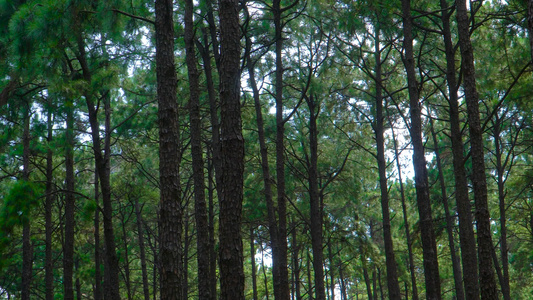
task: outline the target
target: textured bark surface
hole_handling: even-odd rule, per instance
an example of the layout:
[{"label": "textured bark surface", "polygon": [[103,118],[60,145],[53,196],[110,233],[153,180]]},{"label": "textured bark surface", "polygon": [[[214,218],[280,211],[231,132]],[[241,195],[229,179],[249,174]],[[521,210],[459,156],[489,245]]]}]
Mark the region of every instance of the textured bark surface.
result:
[{"label": "textured bark surface", "polygon": [[455,50],[453,45],[450,24],[450,14],[452,10],[445,9],[448,7],[446,0],[440,0],[441,9],[443,9],[441,16],[443,27],[443,37],[445,46],[446,62],[446,78],[448,86],[448,94],[450,125],[450,132],[452,145],[453,165],[455,184],[455,195],[459,224],[459,235],[461,250],[464,289],[466,299],[470,299],[475,300],[479,299],[479,289],[476,248],[470,200],[468,193],[468,186],[466,172],[464,164],[464,148],[460,123],[458,96],[457,94],[458,86],[456,77],[455,58]]},{"label": "textured bark surface", "polygon": [[205,186],[204,165],[202,143],[202,136],[200,111],[199,90],[199,75],[194,43],[193,0],[185,0],[185,31],[184,36],[186,52],[186,62],[188,70],[189,88],[190,92],[189,105],[190,137],[193,173],[195,209],[195,220],[197,231],[197,240],[196,238],[197,250],[198,282],[198,297],[203,300],[212,299],[209,278],[210,271],[209,252],[210,247],[207,208],[205,194]]},{"label": "textured bark surface", "polygon": [[240,94],[240,38],[241,34],[239,24],[239,4],[237,0],[219,0],[220,31],[220,84],[221,130],[220,134],[221,148],[221,184],[219,197],[220,203],[219,238],[220,246],[219,250],[220,268],[220,300],[244,300],[243,246],[241,236],[242,203],[243,197],[244,147],[244,141],[242,133]]},{"label": "textured bark surface", "polygon": [[404,64],[406,69],[408,85],[410,114],[411,121],[410,134],[413,147],[413,160],[418,211],[419,211],[419,222],[423,251],[423,258],[424,272],[426,287],[426,297],[428,300],[441,299],[441,294],[437,250],[434,231],[431,204],[430,200],[428,179],[422,134],[421,106],[419,102],[419,94],[415,70],[413,48],[411,9],[410,0],[402,0],[402,13],[404,40]]},{"label": "textured bark surface", "polygon": [[313,96],[305,98],[308,104],[310,116],[309,121],[309,146],[310,150],[308,166],[309,197],[310,205],[310,225],[312,248],[313,258],[314,282],[315,300],[326,300],[323,263],[323,230],[322,225],[323,223],[318,182],[318,133],[317,122],[318,108]]},{"label": "textured bark surface", "polygon": [[[96,209],[94,219],[94,241],[95,239],[94,249],[95,277],[94,279],[95,281],[93,289],[93,294],[94,300],[102,300],[102,288],[101,283],[102,279],[101,274],[101,261],[100,232],[100,213],[98,209]],[[94,190],[95,195],[94,197],[96,205],[99,206],[99,184],[98,173],[95,169],[94,180]]]},{"label": "textured bark surface", "polygon": [[387,284],[389,299],[400,299],[401,297],[398,279],[398,275],[391,230],[388,187],[386,169],[384,131],[383,101],[382,90],[382,74],[380,40],[380,34],[379,23],[376,26],[374,54],[376,66],[374,71],[375,83],[375,102],[376,114],[375,118],[374,129],[376,140],[377,151],[376,155],[378,166],[379,179],[381,196],[382,219],[384,244],[385,248],[387,279]]},{"label": "textured bark surface", "polygon": [[162,300],[177,299],[182,299],[182,257],[181,253],[182,229],[181,191],[179,173],[179,167],[181,156],[179,145],[180,137],[179,132],[177,94],[177,79],[174,61],[174,34],[173,11],[173,0],[157,0],[155,4],[156,22],[156,64],[158,111],[159,137],[160,204],[159,217],[159,258],[160,296]]},{"label": "textured bark surface", "polygon": [[484,156],[483,141],[483,133],[480,121],[479,110],[479,96],[476,89],[476,84],[474,60],[474,54],[470,39],[469,20],[466,4],[466,0],[460,0],[456,2],[459,43],[461,52],[462,63],[463,85],[467,110],[470,138],[472,165],[472,181],[474,193],[478,248],[479,280],[480,284],[481,298],[485,300],[496,299],[498,298],[497,290],[494,273],[494,269],[491,255],[493,247],[491,233],[490,216],[488,208],[487,191]]}]

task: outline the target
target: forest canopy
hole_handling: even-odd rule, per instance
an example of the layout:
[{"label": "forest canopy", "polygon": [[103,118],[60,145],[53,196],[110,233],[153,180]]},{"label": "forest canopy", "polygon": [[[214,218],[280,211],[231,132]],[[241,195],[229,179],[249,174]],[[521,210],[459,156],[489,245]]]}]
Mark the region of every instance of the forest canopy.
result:
[{"label": "forest canopy", "polygon": [[445,299],[531,299],[533,288],[533,0],[428,1],[224,0],[89,1],[85,0],[0,0],[0,299],[151,299],[252,300]]}]

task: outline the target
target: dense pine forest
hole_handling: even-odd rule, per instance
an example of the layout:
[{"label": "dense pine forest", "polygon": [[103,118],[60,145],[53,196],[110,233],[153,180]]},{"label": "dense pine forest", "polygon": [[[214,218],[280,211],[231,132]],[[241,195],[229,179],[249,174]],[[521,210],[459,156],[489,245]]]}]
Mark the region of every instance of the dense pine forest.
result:
[{"label": "dense pine forest", "polygon": [[127,0],[0,0],[0,299],[100,299],[300,300],[452,299],[456,300],[533,299],[533,0],[356,0]]}]

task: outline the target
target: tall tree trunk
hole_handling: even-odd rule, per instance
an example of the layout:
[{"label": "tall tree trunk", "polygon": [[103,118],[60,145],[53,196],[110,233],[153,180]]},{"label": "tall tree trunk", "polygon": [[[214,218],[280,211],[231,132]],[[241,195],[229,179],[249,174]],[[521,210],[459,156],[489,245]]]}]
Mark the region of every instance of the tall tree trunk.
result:
[{"label": "tall tree trunk", "polygon": [[[81,300],[82,299],[81,286],[81,282],[79,276],[76,276],[75,287],[76,285],[76,298],[77,300]],[[76,271],[79,271],[79,259],[77,259],[75,265]]]},{"label": "tall tree trunk", "polygon": [[[100,141],[100,127],[97,115],[97,111],[94,101],[94,96],[91,91],[85,90],[84,95],[88,111],[95,161],[101,188],[103,207],[103,216],[104,230],[106,269],[104,283],[104,295],[105,299],[120,299],[119,284],[119,265],[116,250],[115,237],[112,218],[113,212],[111,197],[110,172],[110,132],[106,132],[103,153]],[[82,68],[84,80],[88,83],[92,83],[92,75],[87,61],[85,49],[85,44],[80,32],[78,36],[78,49],[77,58]]]},{"label": "tall tree trunk", "polygon": [[243,246],[241,236],[242,203],[243,197],[244,147],[244,140],[242,134],[241,109],[240,102],[240,52],[239,2],[235,0],[219,0],[220,34],[220,86],[221,120],[220,146],[221,150],[221,169],[222,173],[221,180],[219,232],[220,282],[222,300],[244,300]]},{"label": "tall tree trunk", "polygon": [[329,283],[331,296],[330,299],[334,300],[335,298],[335,287],[334,264],[334,255],[332,251],[331,244],[331,239],[327,244],[328,253],[329,265],[329,273],[330,281]]},{"label": "tall tree trunk", "polygon": [[[208,161],[209,195],[209,210],[208,214],[209,224],[209,260],[210,264],[209,273],[210,290],[212,299],[216,299],[216,262],[215,239],[214,189],[212,185],[213,181],[212,178],[215,177],[215,187],[220,195],[221,184],[220,183],[221,172],[220,147],[220,129],[217,108],[216,94],[213,79],[210,54],[208,48],[208,42],[207,33],[204,33],[204,46],[199,48],[202,58],[208,94],[210,111],[211,131],[211,148],[207,151],[211,150],[211,155]],[[213,177],[213,167],[215,172]]]},{"label": "tall tree trunk", "polygon": [[266,300],[269,300],[269,296],[268,279],[266,272],[266,268],[264,262],[264,250],[262,242],[260,245],[261,249],[261,258],[262,256],[261,263],[261,267],[263,274],[264,283],[265,295]]},{"label": "tall tree trunk", "polygon": [[298,243],[297,236],[297,229],[296,224],[293,220],[291,225],[292,229],[291,231],[292,237],[291,245],[292,255],[292,270],[293,284],[292,282],[293,288],[293,294],[296,300],[301,300],[300,281],[300,262],[299,253],[300,247]]},{"label": "tall tree trunk", "polygon": [[251,269],[252,275],[251,273],[252,279],[252,286],[253,300],[258,300],[257,281],[257,275],[256,277],[257,270],[255,262],[255,244],[254,227],[250,225],[250,253]]},{"label": "tall tree trunk", "polygon": [[412,22],[411,13],[411,0],[402,0],[402,13],[404,40],[404,64],[406,69],[408,85],[410,114],[411,120],[410,134],[413,147],[413,160],[418,211],[419,211],[420,225],[423,253],[424,273],[425,277],[427,298],[428,300],[441,299],[441,293],[438,262],[436,242],[433,226],[433,222],[427,171],[422,134],[421,104],[419,102],[419,94],[415,70],[413,48]]},{"label": "tall tree trunk", "polygon": [[472,179],[476,212],[475,212],[477,228],[478,254],[478,258],[481,298],[485,300],[497,299],[497,292],[491,253],[493,247],[491,233],[490,216],[488,206],[483,143],[483,133],[480,121],[479,110],[479,97],[476,88],[476,84],[474,60],[474,54],[470,39],[470,34],[469,19],[466,6],[466,0],[461,0],[456,2],[459,43],[461,52],[463,80],[463,85],[467,107],[471,149],[472,165]]},{"label": "tall tree trunk", "polygon": [[48,147],[46,159],[46,187],[45,194],[46,192],[45,203],[45,295],[45,300],[53,300],[54,296],[53,275],[53,270],[52,241],[53,224],[52,221],[52,209],[54,196],[53,195],[53,153],[52,149],[53,131],[52,112],[50,108],[47,115],[47,139]]},{"label": "tall tree trunk", "polygon": [[376,64],[374,72],[375,82],[375,102],[376,114],[374,126],[377,149],[376,159],[377,157],[381,198],[382,218],[387,274],[387,285],[390,299],[400,299],[401,295],[398,280],[397,264],[395,258],[393,242],[392,238],[389,205],[389,199],[386,169],[384,131],[383,101],[382,90],[383,83],[382,78],[380,39],[380,27],[379,20],[375,26],[374,48],[375,64]]},{"label": "tall tree trunk", "polygon": [[437,164],[439,184],[440,184],[442,201],[445,213],[446,223],[446,229],[448,237],[448,243],[450,250],[450,258],[452,262],[452,266],[453,272],[456,295],[455,296],[457,300],[464,300],[465,298],[461,268],[460,262],[456,253],[453,232],[453,219],[450,213],[447,194],[446,187],[440,155],[440,151],[432,117],[429,117],[430,124],[430,128],[434,146],[435,159]]},{"label": "tall tree trunk", "polygon": [[147,271],[145,243],[144,239],[143,228],[142,213],[138,198],[136,196],[134,205],[135,205],[136,222],[138,235],[138,239],[140,255],[141,266],[143,286],[143,290],[144,300],[149,300],[150,298],[149,290],[148,275]]},{"label": "tall tree trunk", "polygon": [[160,296],[162,300],[181,299],[183,293],[181,284],[183,275],[181,250],[182,230],[181,188],[179,175],[180,169],[181,153],[179,148],[180,139],[178,117],[177,90],[177,79],[174,61],[174,39],[173,0],[156,0],[155,4],[156,22],[156,62],[159,133],[159,156],[160,190],[159,234],[160,238],[159,248]]},{"label": "tall tree trunk", "polygon": [[276,171],[278,223],[276,238],[277,250],[272,252],[276,257],[276,267],[274,274],[274,289],[276,300],[289,300],[290,295],[289,288],[287,262],[287,219],[286,204],[287,200],[285,184],[285,159],[284,154],[285,148],[284,143],[285,121],[283,115],[283,58],[282,54],[283,46],[283,33],[281,0],[273,0],[272,7],[275,31],[275,92],[276,114]]},{"label": "tall tree trunk", "polygon": [[[21,300],[30,300],[31,285],[32,277],[33,251],[30,238],[31,232],[31,219],[29,215],[23,225],[23,252],[22,254],[23,258],[22,273]],[[23,170],[22,179],[29,182],[30,168],[30,138],[31,140],[30,131],[30,104],[27,103],[26,111],[24,116],[23,143]],[[30,213],[30,210],[25,213]]]},{"label": "tall tree trunk", "polygon": [[325,300],[324,270],[323,267],[323,248],[322,207],[320,201],[318,182],[318,138],[317,117],[320,109],[312,94],[310,97],[305,96],[309,109],[309,135],[310,153],[308,163],[308,172],[310,208],[310,226],[313,257],[314,280],[315,288],[315,300]]},{"label": "tall tree trunk", "polygon": [[94,289],[93,294],[95,300],[102,300],[102,295],[101,280],[102,282],[101,273],[101,264],[100,255],[101,251],[100,242],[100,228],[99,193],[99,184],[98,173],[95,166],[94,179],[94,187],[95,193],[94,200],[95,198],[96,207],[94,219],[94,237],[95,241],[94,250],[95,274],[94,281]]},{"label": "tall tree trunk", "polygon": [[126,229],[128,217],[127,214],[128,212],[126,211],[127,207],[123,206],[120,209],[121,219],[121,223],[123,248],[122,252],[123,256],[123,270],[124,282],[126,287],[127,297],[128,300],[132,300],[131,276],[130,265],[128,246],[129,240],[127,236],[127,229]]},{"label": "tall tree trunk", "polygon": [[74,229],[75,223],[74,216],[75,202],[74,191],[75,187],[74,168],[74,117],[73,100],[67,100],[66,107],[66,134],[65,157],[65,162],[66,176],[65,181],[66,185],[65,204],[65,221],[64,229],[65,231],[63,249],[63,279],[64,299],[70,300],[74,300],[73,274],[74,266]]},{"label": "tall tree trunk", "polygon": [[463,273],[464,287],[466,299],[470,299],[475,300],[479,299],[479,288],[475,239],[473,228],[471,206],[468,192],[468,188],[466,172],[464,164],[464,148],[460,123],[458,96],[457,94],[458,86],[456,77],[455,58],[455,50],[453,45],[450,24],[450,15],[453,10],[449,9],[446,0],[440,0],[440,5],[442,10],[441,17],[443,29],[443,37],[445,46],[446,62],[446,78],[448,86],[448,94],[450,125],[453,160],[453,165],[455,184],[455,194],[459,224],[459,233]]},{"label": "tall tree trunk", "polygon": [[503,153],[501,147],[502,144],[501,137],[502,120],[498,114],[496,114],[493,129],[493,134],[495,149],[494,155],[496,158],[496,168],[498,192],[500,219],[500,242],[501,256],[502,270],[503,272],[500,284],[504,300],[510,300],[509,269],[507,235],[507,230],[506,223],[507,219],[506,214],[506,203],[505,199],[506,195],[504,178],[505,166],[502,160]]},{"label": "tall tree trunk", "polygon": [[209,240],[207,208],[205,196],[205,186],[204,165],[202,145],[200,107],[199,94],[199,75],[195,51],[195,47],[193,14],[194,6],[192,0],[185,0],[185,36],[186,60],[188,72],[190,96],[189,103],[189,112],[192,162],[193,168],[194,193],[195,205],[195,219],[197,234],[197,255],[198,277],[198,295],[199,299],[206,300],[212,299],[211,291],[209,287]]},{"label": "tall tree trunk", "polygon": [[394,132],[393,125],[391,124],[396,164],[398,172],[398,179],[400,190],[400,196],[406,236],[406,240],[408,252],[409,266],[411,280],[412,292],[413,296],[412,297],[413,300],[418,300],[418,290],[416,281],[416,277],[412,246],[411,234],[410,232],[407,212],[405,192],[403,184],[402,173],[401,168],[400,157],[395,133]]}]

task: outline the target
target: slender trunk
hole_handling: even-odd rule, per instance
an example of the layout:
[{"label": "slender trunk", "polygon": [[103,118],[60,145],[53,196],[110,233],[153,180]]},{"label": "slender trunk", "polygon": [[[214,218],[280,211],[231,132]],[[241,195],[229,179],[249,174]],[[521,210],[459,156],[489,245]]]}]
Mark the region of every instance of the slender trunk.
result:
[{"label": "slender trunk", "polygon": [[[89,120],[93,145],[93,150],[95,158],[96,166],[100,182],[102,196],[105,249],[106,269],[104,283],[104,295],[105,299],[120,299],[119,284],[119,265],[116,251],[115,238],[112,218],[113,210],[111,200],[111,191],[109,167],[110,145],[110,133],[105,135],[104,154],[102,154],[102,148],[100,142],[100,127],[97,115],[97,110],[93,99],[94,95],[90,91],[86,90],[84,94],[88,110]],[[92,80],[92,75],[87,60],[85,50],[85,44],[80,33],[78,37],[78,52],[77,57],[83,71],[84,80],[89,84]]]},{"label": "slender trunk", "polygon": [[128,300],[132,300],[131,277],[130,264],[129,257],[128,244],[129,240],[127,236],[127,230],[126,228],[127,224],[126,207],[122,207],[121,212],[121,223],[122,234],[123,248],[122,252],[124,261],[123,266],[124,274],[124,278]]},{"label": "slender trunk", "polygon": [[221,120],[220,146],[221,152],[221,182],[219,231],[219,243],[221,300],[244,300],[244,285],[243,248],[241,234],[242,205],[243,197],[244,155],[244,140],[242,134],[240,94],[240,52],[239,2],[235,0],[219,0],[220,34],[220,86]]},{"label": "slender trunk", "polygon": [[[276,220],[271,181],[272,183],[269,166],[268,155],[268,151],[265,134],[263,117],[259,91],[255,77],[255,62],[252,62],[250,54],[252,41],[249,36],[246,36],[246,41],[247,67],[249,75],[250,85],[252,89],[255,109],[259,143],[260,147],[261,163],[263,178],[264,193],[267,209],[268,225],[272,251],[272,269],[275,300],[279,300],[281,292],[280,269],[282,266],[280,260],[280,246],[281,238],[277,221]],[[279,183],[277,188],[280,189]],[[282,187],[283,189],[284,183],[283,182]]]},{"label": "slender trunk", "polygon": [[384,299],[383,287],[381,278],[382,278],[381,274],[381,270],[380,268],[376,269],[378,270],[378,279],[380,295],[381,300],[385,300]]},{"label": "slender trunk", "polygon": [[159,236],[160,237],[159,250],[160,296],[162,300],[181,299],[183,294],[182,287],[182,280],[183,276],[181,248],[182,234],[182,219],[180,173],[180,163],[181,159],[177,96],[177,78],[174,61],[174,39],[173,0],[156,0],[155,5],[156,23],[156,62],[159,133],[159,156],[160,190]]},{"label": "slender trunk", "polygon": [[476,300],[479,299],[479,289],[476,248],[472,217],[471,206],[468,191],[467,178],[464,163],[464,148],[460,124],[459,107],[457,91],[458,87],[456,76],[455,59],[455,51],[452,41],[452,36],[450,26],[450,15],[452,10],[448,10],[448,3],[444,0],[440,0],[441,9],[443,10],[441,16],[446,57],[446,77],[448,88],[449,113],[453,160],[453,165],[455,184],[455,194],[459,224],[459,234],[461,249],[461,253],[463,272],[464,288],[466,299]]},{"label": "slender trunk", "polygon": [[46,162],[46,183],[45,214],[45,280],[46,300],[53,300],[54,296],[53,275],[53,270],[52,241],[53,224],[52,221],[53,191],[53,153],[51,144],[53,137],[53,130],[52,113],[49,109],[47,117],[47,140],[48,146]]},{"label": "slender trunk", "polygon": [[344,274],[343,265],[342,261],[339,261],[339,279],[341,287],[341,293],[342,297],[341,300],[348,300],[347,291],[347,287],[346,287]]},{"label": "slender trunk", "polygon": [[209,196],[208,194],[209,200],[209,257],[210,271],[209,276],[210,288],[212,299],[216,299],[216,289],[217,285],[216,276],[216,262],[215,239],[215,229],[214,231],[215,223],[214,195],[214,188],[212,182],[213,174],[213,165],[212,160],[214,159],[211,157],[208,161],[208,172],[209,184],[208,188]]},{"label": "slender trunk", "polygon": [[481,298],[485,300],[497,299],[497,292],[491,253],[493,247],[491,234],[490,215],[488,206],[483,143],[483,133],[480,120],[479,111],[479,97],[476,88],[476,84],[474,60],[474,54],[470,39],[470,34],[469,19],[466,6],[466,0],[456,1],[458,32],[462,62],[463,82],[469,127],[471,149],[472,165],[472,179],[476,212],[475,211],[477,231],[479,276],[480,282]]},{"label": "slender trunk", "polygon": [[[217,102],[212,73],[211,60],[208,48],[205,46],[199,48],[202,58],[204,70],[206,78],[206,83],[208,94],[210,111],[211,131],[211,156],[208,162],[208,170],[209,186],[208,190],[209,194],[209,249],[209,272],[210,291],[212,299],[216,299],[216,262],[215,239],[215,235],[214,226],[215,228],[214,198],[213,177],[215,178],[215,184],[218,194],[221,193],[217,190],[221,188],[220,179],[221,175],[220,166],[220,129],[217,111]],[[205,44],[208,45],[206,32],[204,35],[204,40]],[[213,167],[216,174],[213,176]]]},{"label": "slender trunk", "polygon": [[[31,219],[28,215],[23,225],[23,255],[22,275],[21,298],[23,300],[29,300],[30,298],[32,276],[33,252],[32,246],[30,238],[31,232],[30,221],[31,223]],[[30,107],[28,102],[24,119],[23,142],[23,170],[22,179],[29,182],[30,168]],[[30,213],[30,210],[25,213]]]},{"label": "slender trunk", "polygon": [[94,234],[95,244],[94,248],[95,276],[94,281],[95,279],[93,295],[95,300],[102,300],[102,291],[101,284],[102,280],[101,275],[100,252],[101,254],[100,241],[100,222],[99,215],[100,217],[99,204],[99,183],[98,174],[95,169],[94,176],[94,185],[95,193],[94,197],[96,205],[95,215],[94,220]]},{"label": "slender trunk", "polygon": [[142,214],[141,209],[138,198],[136,196],[135,201],[135,206],[136,222],[138,235],[138,239],[140,255],[141,266],[143,286],[143,292],[145,300],[150,300],[149,289],[148,276],[146,260],[145,245],[143,230],[142,218]]},{"label": "slender trunk", "polygon": [[275,38],[275,92],[276,114],[276,174],[278,214],[277,241],[278,248],[276,253],[277,257],[277,273],[278,279],[274,278],[274,287],[276,300],[289,300],[289,288],[287,262],[287,217],[286,206],[287,200],[285,184],[285,158],[284,153],[285,149],[284,142],[285,130],[284,125],[285,121],[283,115],[283,58],[282,54],[283,46],[283,28],[281,19],[282,15],[281,0],[273,0],[272,6],[274,22]]},{"label": "slender trunk", "polygon": [[298,243],[297,236],[297,230],[296,225],[294,222],[291,227],[293,228],[292,233],[292,240],[291,244],[292,252],[292,273],[293,277],[294,295],[296,300],[301,300],[300,281],[300,268],[301,270],[299,254],[300,247]]},{"label": "slender trunk", "polygon": [[411,0],[402,0],[402,13],[404,40],[404,64],[406,69],[409,95],[409,102],[411,122],[410,132],[413,149],[413,160],[418,211],[419,211],[420,225],[423,254],[424,273],[425,277],[427,297],[428,300],[441,300],[441,293],[438,262],[435,234],[433,228],[433,222],[431,204],[429,193],[429,186],[422,134],[421,104],[419,102],[419,93],[418,89],[414,63],[411,9]]},{"label": "slender trunk", "polygon": [[450,256],[452,263],[456,295],[455,296],[457,300],[464,300],[465,298],[460,262],[456,253],[453,232],[453,219],[450,213],[446,188],[442,165],[440,157],[440,151],[432,117],[429,117],[430,127],[434,145],[434,151],[437,164],[438,175],[441,191],[441,196],[444,208],[446,221],[446,229],[448,237],[448,243],[450,250]]},{"label": "slender trunk", "polygon": [[261,267],[263,274],[264,283],[265,295],[266,300],[269,300],[269,295],[268,282],[268,278],[266,273],[266,269],[264,263],[264,250],[262,242],[261,244],[261,258],[262,256],[261,263]]},{"label": "slender trunk", "polygon": [[414,261],[412,247],[411,235],[409,227],[408,217],[407,212],[405,192],[403,184],[400,159],[396,137],[393,127],[391,125],[392,131],[392,135],[394,147],[395,155],[396,165],[398,172],[398,179],[400,190],[400,196],[401,200],[404,223],[408,253],[410,275],[413,294],[412,299],[414,300],[418,300],[418,291],[417,287]]},{"label": "slender trunk", "polygon": [[318,136],[317,119],[319,108],[315,100],[313,95],[310,96],[306,98],[309,108],[310,117],[309,120],[309,132],[310,158],[308,164],[308,171],[310,207],[310,227],[312,244],[315,291],[315,300],[325,300],[324,272],[323,265],[323,247],[322,208],[320,203],[320,199],[318,183]]},{"label": "slender trunk", "polygon": [[508,248],[507,240],[506,213],[506,207],[505,198],[506,194],[505,189],[505,182],[504,177],[505,167],[502,158],[503,153],[501,147],[502,143],[501,136],[502,121],[498,114],[496,114],[493,129],[493,135],[495,148],[496,168],[498,191],[500,218],[500,239],[501,259],[503,275],[500,283],[504,300],[510,300],[509,271]]},{"label": "slender trunk", "polygon": [[374,127],[377,149],[377,157],[381,198],[382,218],[384,243],[385,249],[387,277],[387,284],[390,299],[400,299],[401,295],[398,280],[398,274],[394,251],[391,229],[388,188],[386,170],[384,131],[383,101],[382,90],[382,76],[380,40],[380,31],[379,22],[377,22],[375,31],[374,52],[376,66],[375,67],[375,101],[376,115]]},{"label": "slender trunk", "polygon": [[365,252],[361,251],[361,260],[363,272],[363,277],[365,282],[368,298],[369,300],[373,299],[372,286],[371,280],[368,271],[367,263],[366,259],[363,254]]},{"label": "slender trunk", "polygon": [[204,167],[200,110],[199,74],[195,52],[194,39],[194,31],[193,14],[194,6],[192,0],[185,0],[185,34],[186,60],[188,72],[190,94],[189,105],[190,133],[191,137],[191,150],[193,171],[195,209],[195,218],[197,233],[197,255],[198,277],[198,298],[204,300],[212,299],[211,291],[209,287],[209,238],[207,208],[205,197],[205,184]]},{"label": "slender trunk", "polygon": [[256,271],[255,256],[255,242],[254,229],[251,225],[250,228],[250,253],[251,269],[252,275],[251,273],[252,279],[252,284],[253,300],[258,300],[257,281],[256,275],[257,269]]},{"label": "slender trunk", "polygon": [[66,177],[65,181],[66,185],[65,204],[65,223],[64,228],[65,232],[64,236],[63,253],[63,279],[64,299],[70,300],[74,300],[73,274],[74,266],[74,229],[75,223],[74,216],[75,202],[74,191],[75,187],[74,168],[74,113],[72,100],[68,100],[66,104],[67,109],[66,124],[65,166],[66,172]]},{"label": "slender trunk", "polygon": [[376,267],[374,266],[373,265],[372,277],[373,295],[373,300],[378,300],[377,283],[376,271]]},{"label": "slender trunk", "polygon": [[184,228],[184,234],[183,257],[182,259],[183,263],[183,271],[182,288],[183,296],[182,294],[182,299],[188,299],[188,270],[190,243],[191,237],[189,234],[189,217],[186,211],[184,213],[185,217]]},{"label": "slender trunk", "polygon": [[331,241],[329,241],[327,245],[329,260],[329,270],[330,284],[329,282],[331,296],[330,299],[334,300],[335,298],[335,286],[334,267],[334,255],[332,251],[331,245]]}]

